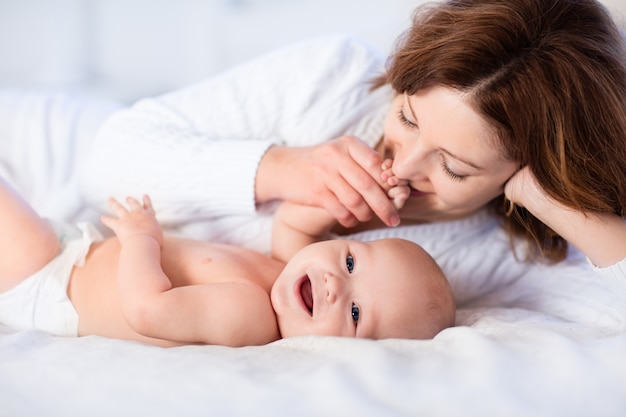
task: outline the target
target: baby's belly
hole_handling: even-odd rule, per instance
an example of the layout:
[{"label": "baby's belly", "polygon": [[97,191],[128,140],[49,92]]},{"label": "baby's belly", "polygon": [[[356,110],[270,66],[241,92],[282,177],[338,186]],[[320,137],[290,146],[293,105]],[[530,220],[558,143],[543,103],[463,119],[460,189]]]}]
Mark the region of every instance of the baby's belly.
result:
[{"label": "baby's belly", "polygon": [[72,273],[68,290],[68,294],[79,315],[79,335],[88,335],[93,334],[104,335],[108,333],[116,334],[123,330],[125,322],[121,313],[115,275],[119,251],[119,246],[116,240],[110,239],[101,242],[97,242],[93,244],[83,266],[75,266]]},{"label": "baby's belly", "polygon": [[140,341],[165,346],[174,345],[170,342],[145,337],[132,330],[123,317],[117,285],[117,266],[119,254],[119,243],[115,238],[93,244],[83,266],[76,266],[72,273],[68,290],[68,294],[79,316],[78,336],[96,335],[114,338]]}]

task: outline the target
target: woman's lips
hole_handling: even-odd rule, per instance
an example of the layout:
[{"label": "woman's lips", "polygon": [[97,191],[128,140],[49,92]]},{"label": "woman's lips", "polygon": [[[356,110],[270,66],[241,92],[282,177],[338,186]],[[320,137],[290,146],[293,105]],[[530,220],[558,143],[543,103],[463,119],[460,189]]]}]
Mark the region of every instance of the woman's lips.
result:
[{"label": "woman's lips", "polygon": [[411,198],[415,197],[419,197],[427,195],[432,194],[432,193],[423,192],[414,188],[410,186],[410,196]]},{"label": "woman's lips", "polygon": [[313,299],[311,282],[308,276],[306,275],[298,281],[297,288],[298,300],[303,308],[312,316],[314,303]]}]

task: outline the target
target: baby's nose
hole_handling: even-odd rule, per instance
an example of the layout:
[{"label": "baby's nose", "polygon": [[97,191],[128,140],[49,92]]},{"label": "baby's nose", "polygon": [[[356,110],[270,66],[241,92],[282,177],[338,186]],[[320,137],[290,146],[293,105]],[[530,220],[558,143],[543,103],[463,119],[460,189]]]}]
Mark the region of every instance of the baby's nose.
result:
[{"label": "baby's nose", "polygon": [[340,278],[329,272],[324,275],[324,282],[326,294],[326,299],[329,304],[335,303],[340,295],[343,289],[343,284]]}]

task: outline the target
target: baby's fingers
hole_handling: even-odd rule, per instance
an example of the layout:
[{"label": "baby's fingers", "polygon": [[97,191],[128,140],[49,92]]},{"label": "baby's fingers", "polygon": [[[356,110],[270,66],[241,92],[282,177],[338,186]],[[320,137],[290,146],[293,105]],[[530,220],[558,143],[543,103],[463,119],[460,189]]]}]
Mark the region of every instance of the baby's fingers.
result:
[{"label": "baby's fingers", "polygon": [[154,211],[150,197],[148,195],[144,195],[143,198],[143,206],[145,210],[152,212],[154,212]]},{"label": "baby's fingers", "polygon": [[141,203],[136,199],[132,197],[127,197],[126,200],[127,203],[130,210],[130,211],[141,210],[143,209],[143,207]]},{"label": "baby's fingers", "polygon": [[113,230],[115,229],[116,223],[119,220],[117,219],[109,216],[103,215],[100,218],[101,221],[104,225]]},{"label": "baby's fingers", "polygon": [[128,209],[116,200],[116,199],[112,197],[108,199],[108,203],[109,205],[113,210],[117,217],[121,217],[125,214],[128,213]]}]

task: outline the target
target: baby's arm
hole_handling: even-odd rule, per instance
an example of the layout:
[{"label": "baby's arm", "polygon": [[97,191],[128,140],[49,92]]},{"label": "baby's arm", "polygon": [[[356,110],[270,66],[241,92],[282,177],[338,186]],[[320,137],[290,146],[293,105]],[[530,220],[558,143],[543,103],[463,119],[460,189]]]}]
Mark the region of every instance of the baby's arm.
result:
[{"label": "baby's arm", "polygon": [[291,256],[304,247],[315,242],[328,239],[330,230],[336,221],[324,208],[301,205],[286,201],[280,205],[275,214],[272,236],[272,257],[287,263]]},{"label": "baby's arm", "polygon": [[144,196],[142,203],[131,197],[127,198],[128,209],[112,197],[108,201],[109,205],[113,210],[116,217],[102,216],[101,221],[114,231],[120,243],[120,254],[118,262],[118,285],[123,313],[132,328],[140,308],[145,306],[152,296],[169,290],[172,286],[170,281],[163,271],[161,265],[161,248],[163,241],[162,230],[157,220],[149,196]]},{"label": "baby's arm", "polygon": [[118,264],[118,285],[124,317],[133,330],[145,336],[183,343],[200,343],[238,346],[270,343],[278,337],[275,318],[267,293],[262,288],[243,281],[173,287],[169,277],[164,272],[161,265],[162,230],[156,218],[150,199],[145,195],[143,203],[128,197],[128,209],[114,199],[108,200],[117,217],[103,216],[102,221],[116,233],[121,246]]}]

